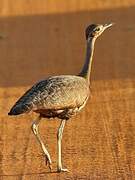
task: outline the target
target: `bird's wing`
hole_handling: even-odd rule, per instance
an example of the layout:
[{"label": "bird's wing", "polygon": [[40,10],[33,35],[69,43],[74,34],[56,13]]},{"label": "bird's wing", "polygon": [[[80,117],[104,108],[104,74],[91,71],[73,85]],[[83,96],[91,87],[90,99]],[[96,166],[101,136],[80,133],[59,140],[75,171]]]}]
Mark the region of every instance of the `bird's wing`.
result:
[{"label": "bird's wing", "polygon": [[26,112],[26,111],[44,109],[62,109],[70,107],[72,108],[81,106],[89,95],[89,88],[84,78],[76,76],[71,76],[65,75],[67,76],[54,76],[47,79],[41,81],[37,83],[24,94],[16,103],[11,110],[9,114],[20,114]]},{"label": "bird's wing", "polygon": [[40,94],[39,96],[40,100],[39,101],[42,105],[44,108],[55,109],[59,109],[67,107],[78,107],[84,102],[88,95],[89,90],[87,85],[85,79],[79,77],[73,76],[58,76],[50,79],[49,80],[47,85],[44,89]]},{"label": "bird's wing", "polygon": [[88,95],[89,90],[87,85],[85,79],[75,76],[54,76],[56,77],[49,78],[49,79],[45,81],[42,81],[35,87],[40,90],[39,91],[33,100],[34,104],[36,105],[35,108],[38,109],[62,109],[68,107],[78,107],[83,104]]}]

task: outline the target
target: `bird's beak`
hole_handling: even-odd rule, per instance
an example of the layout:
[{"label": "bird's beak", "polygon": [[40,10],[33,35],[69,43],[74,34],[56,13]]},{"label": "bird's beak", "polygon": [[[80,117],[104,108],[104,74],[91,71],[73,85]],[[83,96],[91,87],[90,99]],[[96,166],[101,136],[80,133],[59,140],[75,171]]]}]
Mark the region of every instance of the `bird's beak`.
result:
[{"label": "bird's beak", "polygon": [[110,24],[105,24],[104,26],[104,30],[112,26],[113,25],[115,24],[113,23],[108,23]]}]

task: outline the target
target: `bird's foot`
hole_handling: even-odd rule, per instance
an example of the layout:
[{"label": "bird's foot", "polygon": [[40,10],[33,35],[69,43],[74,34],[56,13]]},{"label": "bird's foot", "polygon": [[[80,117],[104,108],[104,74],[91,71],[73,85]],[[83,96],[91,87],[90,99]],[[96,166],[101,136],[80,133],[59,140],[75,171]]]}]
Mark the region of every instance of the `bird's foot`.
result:
[{"label": "bird's foot", "polygon": [[58,167],[57,172],[69,172],[69,170],[65,168],[59,168]]},{"label": "bird's foot", "polygon": [[46,157],[46,166],[48,166],[50,170],[51,172],[52,170],[52,163],[50,157],[49,159],[47,155]]}]

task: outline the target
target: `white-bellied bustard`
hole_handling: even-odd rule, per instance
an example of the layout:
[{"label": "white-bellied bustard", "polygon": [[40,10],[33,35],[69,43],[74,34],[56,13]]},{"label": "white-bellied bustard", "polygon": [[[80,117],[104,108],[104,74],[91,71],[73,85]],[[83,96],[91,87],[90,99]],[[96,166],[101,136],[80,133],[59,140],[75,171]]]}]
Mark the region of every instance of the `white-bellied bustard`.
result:
[{"label": "white-bellied bustard", "polygon": [[51,171],[52,167],[52,162],[49,153],[44,145],[39,133],[38,127],[40,122],[42,118],[52,118],[58,117],[61,121],[61,123],[57,135],[58,157],[58,161],[57,168],[58,172],[67,171],[67,169],[63,168],[62,164],[61,151],[61,146],[62,136],[65,124],[69,118],[70,118],[82,109],[85,105],[90,95],[90,77],[92,61],[93,54],[95,41],[97,37],[101,35],[108,27],[112,26],[112,23],[103,25],[99,24],[95,24],[89,25],[86,29],[86,40],[87,42],[86,57],[84,65],[81,71],[78,75],[68,75],[52,76],[41,81],[37,83],[31,88],[17,101],[8,114],[9,115],[17,115],[33,111],[39,114],[38,118],[33,122],[32,126],[32,130],[38,141],[43,151],[46,158],[46,163],[49,167]]}]

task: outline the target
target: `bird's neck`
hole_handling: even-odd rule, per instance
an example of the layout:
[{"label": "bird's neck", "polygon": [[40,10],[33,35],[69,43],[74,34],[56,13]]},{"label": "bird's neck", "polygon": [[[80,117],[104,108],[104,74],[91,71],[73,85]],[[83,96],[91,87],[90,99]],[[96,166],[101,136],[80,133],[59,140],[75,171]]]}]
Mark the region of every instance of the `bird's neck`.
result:
[{"label": "bird's neck", "polygon": [[87,80],[88,84],[90,83],[91,68],[92,64],[93,54],[94,50],[95,38],[90,38],[87,40],[87,44],[86,55],[85,62],[81,71],[79,75],[83,77]]}]

